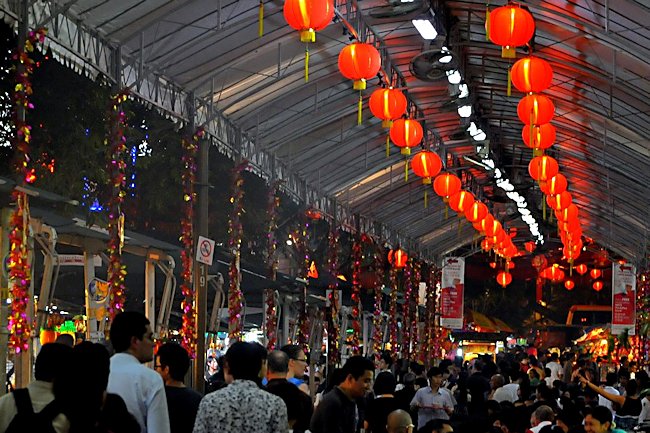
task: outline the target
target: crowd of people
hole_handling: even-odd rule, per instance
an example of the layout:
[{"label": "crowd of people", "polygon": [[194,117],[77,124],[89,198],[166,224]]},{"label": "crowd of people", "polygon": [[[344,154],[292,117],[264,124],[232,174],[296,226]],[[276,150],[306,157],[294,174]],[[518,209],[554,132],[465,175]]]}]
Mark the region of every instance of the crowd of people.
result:
[{"label": "crowd of people", "polygon": [[[189,354],[179,345],[170,342],[162,345],[154,356],[154,339],[149,321],[141,313],[125,312],[116,316],[109,331],[113,356],[104,345],[86,342],[74,345],[65,341],[43,345],[36,359],[34,379],[25,389],[19,389],[0,398],[0,432],[115,433],[410,433],[608,433],[622,430],[631,431],[650,418],[650,381],[647,372],[622,359],[620,365],[608,369],[586,357],[576,357],[572,354],[542,353],[538,358],[523,351],[501,352],[496,357],[484,355],[465,363],[461,358],[434,360],[428,369],[416,362],[395,361],[390,351],[381,353],[377,360],[359,356],[349,357],[341,368],[331,368],[326,379],[312,371],[312,388],[308,386],[308,354],[298,345],[288,345],[270,352],[258,343],[236,342],[228,348],[204,395],[185,386],[184,378],[190,366]],[[153,362],[153,369],[145,364]]]}]

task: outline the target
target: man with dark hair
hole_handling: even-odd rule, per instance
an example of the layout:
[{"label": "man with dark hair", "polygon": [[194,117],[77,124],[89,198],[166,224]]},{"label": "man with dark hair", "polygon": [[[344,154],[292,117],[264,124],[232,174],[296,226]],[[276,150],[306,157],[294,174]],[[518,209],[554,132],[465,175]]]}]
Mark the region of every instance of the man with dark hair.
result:
[{"label": "man with dark hair", "polygon": [[114,317],[110,330],[110,340],[116,352],[111,358],[110,373],[107,391],[121,396],[125,402],[129,411],[137,420],[141,429],[141,433],[169,433],[170,429],[167,402],[162,378],[154,370],[142,365],[153,360],[154,340],[149,320],[142,313],[134,312],[122,312]]},{"label": "man with dark hair", "polygon": [[253,343],[241,342],[236,342],[226,351],[224,367],[226,376],[231,376],[235,380],[226,387],[209,394],[204,397],[200,404],[194,427],[193,433],[286,433],[288,429],[287,407],[281,398],[259,388],[256,382],[262,369],[263,357],[259,349]]},{"label": "man with dark hair", "polygon": [[440,419],[433,419],[426,423],[424,427],[418,430],[418,433],[453,433],[453,429],[449,421]]},{"label": "man with dark hair", "polygon": [[[608,372],[606,375],[605,386],[603,387],[604,391],[614,395],[620,395],[619,391],[613,386],[617,383],[618,375],[614,372]],[[601,395],[598,395],[598,405],[606,407],[613,413],[615,413],[612,401],[609,400]]]},{"label": "man with dark hair", "polygon": [[392,373],[392,372],[391,368],[393,364],[393,360],[390,352],[388,351],[383,351],[381,354],[377,364],[377,374],[383,372],[387,371]]},{"label": "man with dark hair", "polygon": [[428,422],[433,419],[439,419],[448,420],[454,409],[454,403],[449,392],[440,388],[443,378],[442,371],[437,367],[431,367],[426,374],[429,379],[429,386],[422,388],[417,391],[410,404],[413,411],[417,411],[418,417],[418,429],[422,428]]},{"label": "man with dark hair", "polygon": [[194,425],[194,423],[202,395],[195,391],[186,387],[184,383],[184,378],[190,366],[190,359],[186,350],[178,344],[172,343],[166,343],[159,348],[157,355],[156,369],[164,381],[171,431],[175,433],[191,433]]},{"label": "man with dark hair", "polygon": [[305,371],[308,364],[307,357],[303,349],[300,345],[292,344],[288,344],[279,349],[288,355],[289,361],[287,380],[309,395],[309,386],[305,383],[304,378]]},{"label": "man with dark hair", "polygon": [[287,354],[279,350],[274,350],[268,354],[267,371],[267,378],[268,380],[266,388],[269,392],[280,397],[285,403],[287,407],[288,420],[289,428],[292,428],[294,433],[301,433],[308,429],[313,411],[313,405],[309,396],[290,383],[286,379],[289,367],[289,358]]},{"label": "man with dark hair", "polygon": [[[72,354],[72,348],[58,343],[50,343],[42,346],[35,362],[35,379],[26,388],[34,412],[39,413],[52,403],[55,397],[53,391],[53,382],[63,377],[64,370],[68,367]],[[11,393],[0,397],[0,432],[5,432],[18,412],[15,396],[17,392],[23,393],[23,389],[18,389]],[[52,419],[52,426],[57,433],[66,433],[69,428],[69,423],[66,417],[60,412]]]},{"label": "man with dark hair", "polygon": [[353,433],[357,431],[358,415],[355,400],[363,397],[370,389],[374,372],[374,363],[368,359],[361,356],[353,356],[347,360],[342,370],[342,374],[345,379],[330,392],[325,395],[315,411],[311,421],[310,429],[312,433]]}]

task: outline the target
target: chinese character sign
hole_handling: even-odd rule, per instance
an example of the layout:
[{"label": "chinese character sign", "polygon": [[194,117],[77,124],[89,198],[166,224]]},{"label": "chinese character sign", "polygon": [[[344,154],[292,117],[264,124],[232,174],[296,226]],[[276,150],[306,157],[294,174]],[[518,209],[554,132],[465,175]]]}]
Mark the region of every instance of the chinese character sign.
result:
[{"label": "chinese character sign", "polygon": [[441,313],[441,326],[452,329],[463,329],[464,289],[464,280],[465,262],[463,258],[453,257],[443,259],[441,283],[441,295],[440,299]]},{"label": "chinese character sign", "polygon": [[635,335],[636,303],[636,271],[635,267],[627,264],[612,263],[612,334],[619,334],[627,329],[629,330],[629,335]]}]

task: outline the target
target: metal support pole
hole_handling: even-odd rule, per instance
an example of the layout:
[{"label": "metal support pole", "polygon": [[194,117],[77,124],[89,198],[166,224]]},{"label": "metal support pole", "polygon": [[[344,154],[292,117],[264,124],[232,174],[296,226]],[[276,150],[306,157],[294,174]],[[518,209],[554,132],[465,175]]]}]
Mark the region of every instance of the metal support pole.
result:
[{"label": "metal support pole", "polygon": [[145,269],[144,273],[145,281],[145,315],[151,323],[153,329],[154,335],[158,336],[160,330],[157,326],[156,317],[156,311],[155,306],[156,302],[155,291],[155,264],[153,259],[148,255],[145,262]]},{"label": "metal support pole", "polygon": [[94,259],[94,254],[84,249],[83,255],[84,259],[84,286],[85,300],[87,323],[86,336],[89,341],[98,342],[100,339],[98,326],[96,318],[96,311],[94,303],[91,297],[90,290],[91,284],[95,278]]}]

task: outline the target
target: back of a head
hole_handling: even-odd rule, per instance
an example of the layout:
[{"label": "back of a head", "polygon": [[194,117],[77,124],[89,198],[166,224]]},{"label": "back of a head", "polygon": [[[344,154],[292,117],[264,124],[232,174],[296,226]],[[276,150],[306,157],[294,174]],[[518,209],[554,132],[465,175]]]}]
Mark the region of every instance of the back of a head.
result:
[{"label": "back of a head", "polygon": [[429,421],[418,431],[421,431],[429,433],[439,433],[443,431],[445,424],[449,424],[449,421],[440,419],[434,419]]},{"label": "back of a head", "polygon": [[228,350],[225,355],[229,373],[236,379],[250,380],[254,381],[258,379],[262,364],[262,358],[257,350],[252,343],[242,342],[235,342]]},{"label": "back of a head", "polygon": [[426,378],[419,376],[417,376],[415,381],[415,385],[421,388],[424,388],[428,386],[428,382]]},{"label": "back of a head", "polygon": [[373,386],[373,390],[376,396],[390,394],[394,394],[396,386],[396,381],[395,377],[392,373],[388,372],[382,372],[377,375]]},{"label": "back of a head", "polygon": [[295,344],[289,344],[282,346],[280,349],[281,351],[286,353],[290,359],[298,359],[299,355],[303,352],[303,348],[299,345]]},{"label": "back of a head", "polygon": [[366,371],[374,372],[374,366],[373,362],[366,358],[362,356],[351,356],[346,362],[343,367],[344,379],[351,375],[355,380],[358,379],[365,374]]},{"label": "back of a head", "polygon": [[326,386],[324,391],[325,393],[329,391],[335,387],[339,385],[344,381],[346,377],[342,368],[333,368],[328,375],[326,382]]},{"label": "back of a head", "polygon": [[410,414],[403,410],[399,409],[390,413],[387,418],[387,433],[407,433],[412,426],[412,420]]},{"label": "back of a head", "polygon": [[56,378],[61,377],[68,367],[69,368],[73,350],[71,347],[58,343],[49,343],[42,346],[36,359],[34,368],[35,372],[35,379],[47,382],[53,382]]},{"label": "back of a head", "polygon": [[496,389],[497,388],[501,387],[505,384],[505,380],[502,374],[496,374],[491,377],[491,379],[494,384]]},{"label": "back of a head", "polygon": [[625,387],[626,395],[629,396],[634,396],[637,394],[638,388],[638,384],[635,379],[631,379],[626,383]]},{"label": "back of a head", "polygon": [[404,387],[413,387],[415,384],[416,377],[415,373],[411,372],[409,372],[404,375],[403,380]]},{"label": "back of a head", "polygon": [[551,353],[550,357],[550,361],[554,361],[553,362],[558,360],[558,354],[556,352],[552,352],[554,353]]},{"label": "back of a head", "polygon": [[478,359],[476,359],[473,366],[474,370],[481,373],[484,367],[484,362]]},{"label": "back of a head", "polygon": [[606,376],[605,384],[608,386],[612,386],[615,385],[618,379],[617,373],[613,372],[608,372]]},{"label": "back of a head", "polygon": [[183,382],[186,374],[190,366],[190,359],[187,350],[178,344],[174,343],[166,343],[158,349],[157,357],[158,355],[159,362],[162,367],[169,367],[169,374],[174,380]]},{"label": "back of a head", "polygon": [[61,334],[57,336],[55,342],[58,343],[65,345],[69,347],[74,347],[75,339],[71,334],[65,333],[66,334]]},{"label": "back of a head", "polygon": [[597,406],[591,409],[591,414],[592,418],[597,419],[602,425],[606,422],[613,423],[613,415],[610,409],[604,406]]},{"label": "back of a head", "polygon": [[534,411],[533,415],[538,421],[539,422],[548,421],[552,422],[554,419],[554,413],[550,406],[545,405],[541,405]]},{"label": "back of a head", "polygon": [[390,352],[387,352],[385,351],[381,353],[380,359],[384,361],[384,362],[389,368],[392,366],[393,362],[393,360]]},{"label": "back of a head", "polygon": [[425,366],[417,362],[411,362],[410,364],[410,368],[412,372],[418,376],[422,375],[422,374],[425,370]]},{"label": "back of a head", "polygon": [[280,350],[273,350],[268,354],[267,363],[268,369],[270,373],[287,374],[289,369],[289,356],[284,352]]},{"label": "back of a head", "polygon": [[138,312],[126,311],[116,315],[111,324],[110,331],[110,340],[115,352],[119,353],[127,351],[131,344],[132,337],[142,340],[146,331],[146,327],[151,323],[144,314]]}]

